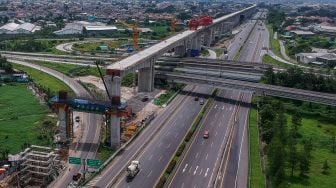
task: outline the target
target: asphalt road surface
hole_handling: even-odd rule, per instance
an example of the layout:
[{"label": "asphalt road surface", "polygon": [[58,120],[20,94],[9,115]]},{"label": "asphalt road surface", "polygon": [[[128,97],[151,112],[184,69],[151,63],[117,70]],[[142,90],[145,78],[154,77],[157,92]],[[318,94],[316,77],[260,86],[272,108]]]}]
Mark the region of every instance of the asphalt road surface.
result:
[{"label": "asphalt road surface", "polygon": [[[168,163],[174,152],[186,133],[191,124],[202,107],[198,101],[194,101],[195,96],[202,98],[208,97],[213,89],[211,88],[186,86],[185,91],[177,95],[175,99],[161,112],[157,116],[127,149],[121,154],[105,169],[101,173],[88,183],[87,187],[153,187],[156,181]],[[135,159],[139,160],[141,164],[141,172],[134,178],[132,182],[126,182],[125,175],[126,177],[125,170],[130,161]]]},{"label": "asphalt road surface", "polygon": [[[199,130],[194,138],[191,145],[181,162],[175,170],[172,177],[168,183],[168,187],[191,187],[195,188],[212,187],[247,187],[248,165],[248,152],[247,125],[248,113],[252,95],[248,93],[244,93],[240,99],[239,97],[242,93],[235,90],[220,90],[219,94],[209,112],[203,120]],[[240,49],[239,61],[252,61],[257,62],[261,60],[260,54],[263,47],[268,45],[268,35],[263,34],[264,30],[254,27],[257,23],[254,19],[241,26],[240,32],[236,35],[228,49],[228,55],[229,59],[233,59]],[[209,140],[202,137],[205,130],[208,130],[210,135]],[[256,17],[262,14],[257,12]]]},{"label": "asphalt road surface", "polygon": [[[249,107],[245,105],[240,108],[238,121],[238,125],[234,133],[232,144],[229,151],[229,157],[227,162],[227,166],[225,166],[225,171],[221,178],[220,177],[218,182],[219,187],[247,187],[248,171],[248,142],[247,121],[248,117]],[[264,24],[259,24],[261,21],[252,20],[252,23],[257,22],[256,26],[255,26],[245,44],[241,50],[240,54],[239,61],[258,62],[261,62],[262,56],[261,54],[265,53],[267,50],[261,49],[264,47],[268,48],[269,43],[268,32]],[[252,98],[252,94],[245,94],[243,99],[245,103],[250,103]],[[263,16],[266,13],[262,13]]]},{"label": "asphalt road surface", "polygon": [[[215,99],[213,104],[203,120],[191,144],[193,144],[188,149],[181,162],[168,185],[168,187],[175,188],[175,187],[184,188],[198,188],[211,187],[216,176],[222,158],[221,154],[224,149],[228,139],[229,127],[234,118],[234,115],[237,110],[237,104],[239,99],[240,93],[232,90],[221,90],[217,97]],[[207,139],[203,138],[203,135],[206,130],[209,131],[209,138]]]}]

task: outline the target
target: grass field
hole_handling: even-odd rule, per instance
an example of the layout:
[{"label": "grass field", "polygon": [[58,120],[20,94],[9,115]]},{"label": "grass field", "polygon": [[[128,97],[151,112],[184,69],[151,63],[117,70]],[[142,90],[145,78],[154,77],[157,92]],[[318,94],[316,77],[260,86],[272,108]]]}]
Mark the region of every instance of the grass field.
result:
[{"label": "grass field", "polygon": [[69,91],[67,92],[71,95],[73,95],[73,91],[64,83],[60,80],[45,73],[41,71],[28,67],[20,65],[14,64],[13,63],[14,68],[21,70],[27,73],[33,80],[36,84],[40,85],[45,88],[49,88],[49,89],[53,95],[55,95],[59,92],[58,91],[62,90]]},{"label": "grass field", "polygon": [[97,42],[88,42],[81,44],[76,44],[73,46],[76,50],[84,52],[90,52],[99,51],[101,50],[97,49],[99,46],[103,45],[107,45],[109,48],[109,50],[117,48],[121,45],[124,44],[131,43],[131,41],[129,40],[109,40],[111,41]]},{"label": "grass field", "polygon": [[[332,133],[336,134],[336,122],[330,123],[320,122],[314,119],[307,117],[302,118],[302,125],[299,130],[299,131],[302,136],[301,140],[305,139],[306,140],[312,138],[313,142],[313,148],[310,172],[308,173],[309,179],[302,179],[298,177],[298,170],[296,170],[296,177],[292,178],[288,176],[288,181],[291,186],[290,187],[296,188],[300,188],[304,186],[312,187],[327,188],[334,187],[336,184],[336,178],[332,178],[336,176],[336,153],[331,153],[331,139]],[[328,160],[328,164],[332,168],[328,171],[331,172],[327,175],[322,174],[322,167],[325,160]],[[290,124],[291,115],[287,113],[288,119],[288,123]]]},{"label": "grass field", "polygon": [[[71,77],[78,76],[84,76],[91,75],[99,77],[99,73],[96,67],[83,66],[79,65],[67,64],[58,63],[44,62],[40,61],[36,61],[35,64],[37,64],[53,69],[63,73]],[[103,75],[105,72],[106,71],[102,71]]]},{"label": "grass field", "polygon": [[265,187],[265,177],[262,171],[260,160],[259,145],[259,141],[257,119],[257,111],[255,108],[251,108],[249,116],[249,132],[250,156],[249,161],[250,165],[249,182],[250,182],[249,187],[252,188],[261,188]]},{"label": "grass field", "polygon": [[280,49],[280,45],[278,40],[274,39],[274,34],[272,26],[269,24],[267,24],[267,28],[269,32],[270,39],[270,43],[272,51],[273,51],[277,56],[282,57]]},{"label": "grass field", "polygon": [[31,93],[28,89],[26,85],[8,85],[4,86],[0,86],[0,147],[8,147],[11,153],[18,153],[21,149],[21,145],[25,142],[32,144],[45,145],[42,140],[37,139],[38,133],[37,128],[45,118],[47,113],[49,113],[48,107],[41,106],[35,97]]},{"label": "grass field", "polygon": [[[313,149],[310,170],[308,174],[308,178],[301,178],[299,175],[299,168],[295,169],[294,177],[290,177],[289,167],[287,167],[286,185],[291,188],[314,187],[324,188],[335,187],[336,183],[336,179],[334,178],[336,175],[336,153],[332,153],[332,135],[336,133],[336,123],[333,118],[316,115],[311,115],[303,113],[302,121],[302,125],[299,129],[300,137],[298,143],[298,148],[302,148],[303,144],[303,140],[307,140],[312,139],[313,143]],[[256,109],[251,109],[249,122],[250,148],[250,187],[264,187],[264,176],[261,172],[260,167],[260,159],[257,141],[258,137],[256,125]],[[328,175],[322,174],[322,168],[325,160],[327,160],[330,167]],[[286,114],[288,125],[288,131],[291,126],[291,114],[288,110]],[[297,108],[303,112],[306,110],[303,106],[297,105]],[[324,109],[321,104],[319,109],[324,110]],[[328,108],[324,106],[323,107]]]},{"label": "grass field", "polygon": [[265,54],[262,59],[262,61],[263,63],[273,65],[277,67],[286,68],[288,68],[293,65],[286,64],[275,59],[274,59],[269,55]]}]

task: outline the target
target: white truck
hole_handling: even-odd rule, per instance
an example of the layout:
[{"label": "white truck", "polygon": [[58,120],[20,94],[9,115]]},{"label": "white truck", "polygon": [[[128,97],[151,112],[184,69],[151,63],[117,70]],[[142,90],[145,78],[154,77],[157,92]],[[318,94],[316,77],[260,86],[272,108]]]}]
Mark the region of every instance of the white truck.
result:
[{"label": "white truck", "polygon": [[140,162],[135,160],[133,160],[127,168],[127,179],[133,179],[140,170]]}]

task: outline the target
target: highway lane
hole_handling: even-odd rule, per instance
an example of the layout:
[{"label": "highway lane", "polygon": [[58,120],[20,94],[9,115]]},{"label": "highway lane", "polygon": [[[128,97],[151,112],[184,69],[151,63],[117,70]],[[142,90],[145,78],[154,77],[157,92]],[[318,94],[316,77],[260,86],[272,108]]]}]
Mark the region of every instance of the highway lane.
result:
[{"label": "highway lane", "polygon": [[[95,158],[98,147],[100,131],[100,127],[102,122],[102,117],[95,114],[91,114],[85,113],[81,115],[83,124],[82,125],[83,134],[79,140],[79,147],[75,147],[73,150],[69,150],[69,155],[71,155],[83,158]],[[75,92],[76,96],[87,98],[91,97],[90,96],[89,92],[84,89],[80,84],[71,78],[63,74],[52,69],[22,61],[12,60],[8,60],[13,63],[22,65],[36,69],[46,73],[57,78],[62,81],[66,84]],[[67,166],[63,174],[56,179],[58,180],[53,182],[49,187],[66,187],[72,180],[72,175],[77,173],[82,169],[78,166],[72,167]],[[76,113],[73,115],[76,116]]]},{"label": "highway lane", "polygon": [[[176,111],[176,114],[170,118],[164,126],[162,130],[157,134],[143,151],[136,159],[140,161],[141,165],[141,170],[135,178],[130,182],[126,182],[125,174],[114,186],[119,188],[125,187],[131,188],[144,187],[154,187],[161,174],[165,169],[174,153],[177,149],[179,144],[187,133],[197,115],[200,111],[202,107],[199,102],[194,100],[194,96],[188,96],[183,107]],[[209,95],[213,89],[210,87],[197,87],[192,95]],[[200,100],[205,97],[200,96]]]},{"label": "highway lane", "polygon": [[[179,113],[183,109],[191,109],[190,104],[194,105],[200,109],[200,105],[195,103],[192,96],[189,96],[191,91],[194,92],[201,92],[205,89],[194,89],[194,86],[186,86],[183,92],[177,95],[173,101],[162,111],[157,115],[144,131],[142,131],[135,141],[130,145],[119,155],[97,176],[91,181],[86,185],[89,187],[105,187],[110,184],[114,184],[116,181],[124,178],[124,172],[128,163],[133,160],[140,155],[140,153],[148,149],[148,145],[153,142],[153,137],[157,138],[156,134],[161,134],[163,130],[168,126],[167,123],[169,121]],[[174,129],[178,129],[177,125]],[[207,94],[210,92],[206,92]],[[143,166],[143,164],[140,165]]]},{"label": "highway lane", "polygon": [[[228,152],[230,148],[224,148],[230,143],[229,135],[230,131],[229,126],[238,126],[234,124],[233,116],[237,113],[240,118],[247,118],[247,116],[237,111],[239,109],[240,92],[233,90],[220,90],[219,98],[227,98],[223,101],[217,100],[211,107],[211,109],[203,121],[190,147],[179,165],[172,178],[168,183],[168,187],[213,187],[215,182],[224,176],[217,172],[221,169],[222,163],[223,152]],[[234,41],[228,48],[228,53],[229,59],[233,59],[239,50],[244,40],[248,40],[249,32],[252,32],[256,21],[250,21],[244,26],[243,26],[241,31],[235,36]],[[207,129],[210,133],[209,141],[202,138],[203,131]],[[240,137],[244,137],[245,134],[244,129],[238,132]],[[239,159],[239,164],[240,164],[244,167],[248,166],[243,164]],[[236,144],[244,146],[241,142],[235,142]],[[244,180],[240,182],[239,186],[244,184]],[[236,127],[233,130],[241,129],[241,127]],[[233,180],[237,183],[238,176]],[[240,160],[241,155],[237,154],[235,157],[239,156]],[[249,148],[244,148],[244,152]],[[242,176],[242,178],[247,178],[247,176]],[[243,150],[239,149],[240,153]],[[229,111],[225,111],[226,108]],[[246,187],[246,183],[245,186],[240,187]]]},{"label": "highway lane", "polygon": [[[189,187],[198,188],[210,187],[213,185],[213,181],[216,176],[221,160],[221,154],[228,140],[228,128],[232,122],[234,114],[237,109],[237,104],[240,94],[236,96],[236,92],[231,90],[221,90],[215,99],[213,104],[203,120],[202,121],[199,128],[192,141],[191,147],[187,151],[168,185],[168,187],[174,188],[176,187],[185,188]],[[203,136],[205,130],[209,130],[209,138],[204,140]]]},{"label": "highway lane", "polygon": [[[242,106],[239,113],[238,124],[237,129],[235,129],[234,135],[231,146],[229,151],[229,157],[225,167],[224,176],[223,178],[219,179],[219,183],[220,187],[247,187],[248,171],[248,140],[247,123],[249,108],[248,106]],[[244,61],[261,62],[261,51],[264,44],[267,48],[268,42],[266,42],[268,35],[263,33],[268,30],[257,29],[260,28],[259,23],[257,23],[250,36],[246,41],[246,45],[242,48],[240,58],[239,56],[239,61]],[[243,99],[245,103],[250,103],[252,98],[252,94],[246,94]],[[259,16],[265,15],[264,13]],[[253,22],[257,22],[255,19]]]}]

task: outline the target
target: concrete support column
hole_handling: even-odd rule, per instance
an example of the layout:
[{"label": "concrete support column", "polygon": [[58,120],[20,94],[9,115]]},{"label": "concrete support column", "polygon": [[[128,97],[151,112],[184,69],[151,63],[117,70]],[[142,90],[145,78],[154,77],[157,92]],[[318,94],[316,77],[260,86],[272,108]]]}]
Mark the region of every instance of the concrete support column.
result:
[{"label": "concrete support column", "polygon": [[73,119],[72,112],[67,105],[63,104],[59,104],[58,107],[58,118],[59,122],[58,126],[59,132],[58,141],[63,142],[65,142],[71,140],[73,135]]},{"label": "concrete support column", "polygon": [[63,142],[67,140],[67,135],[66,137],[67,133],[66,134],[67,126],[67,119],[68,121],[66,109],[65,107],[59,107],[58,110],[58,117],[59,125],[58,123],[59,135],[59,141]]},{"label": "concrete support column", "polygon": [[174,51],[175,55],[180,56],[178,57],[183,57],[185,55],[186,51],[186,50],[185,46],[177,46],[177,48],[176,46],[174,50],[176,51]]},{"label": "concrete support column", "polygon": [[200,50],[201,50],[201,36],[196,36],[198,37],[193,38],[191,46],[191,49]]},{"label": "concrete support column", "polygon": [[112,148],[116,148],[120,147],[120,117],[116,114],[114,114],[110,116],[110,140],[111,146]]},{"label": "concrete support column", "polygon": [[211,44],[214,37],[213,38],[214,33],[214,29],[212,29],[214,28],[210,29],[209,33],[208,31],[205,41],[206,39],[205,43],[206,41],[206,46],[210,47]]},{"label": "concrete support column", "polygon": [[[119,70],[107,70],[107,74],[104,78],[108,92],[111,98],[112,107],[113,106],[117,106],[120,104],[121,88],[121,75]],[[106,117],[108,117],[110,121],[108,121],[109,125],[110,134],[110,138],[106,138],[110,141],[111,147],[116,148],[120,146],[120,117],[118,116],[118,112],[108,112],[110,115]]]},{"label": "concrete support column", "polygon": [[138,76],[138,91],[141,92],[150,92],[154,90],[154,64],[152,61],[150,64],[150,67],[146,67],[146,68],[139,69]]}]

